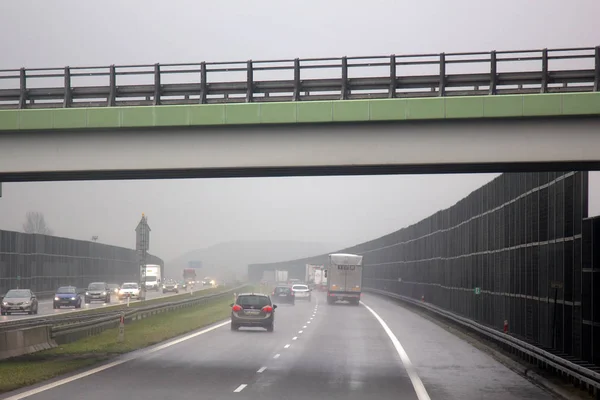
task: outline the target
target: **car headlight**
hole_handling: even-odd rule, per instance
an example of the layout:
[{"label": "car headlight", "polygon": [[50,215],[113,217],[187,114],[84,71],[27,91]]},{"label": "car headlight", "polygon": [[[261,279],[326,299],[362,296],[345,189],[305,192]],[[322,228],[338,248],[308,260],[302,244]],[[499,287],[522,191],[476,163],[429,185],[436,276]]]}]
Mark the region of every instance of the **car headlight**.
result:
[{"label": "car headlight", "polygon": [[163,285],[163,289],[166,288],[166,285]]},{"label": "car headlight", "polygon": [[26,305],[30,304],[30,302],[28,301],[24,301],[23,304]]},{"label": "car headlight", "polygon": [[73,300],[76,300],[76,297],[72,297],[69,299]]},{"label": "car headlight", "polygon": [[102,291],[102,295],[106,295],[108,293],[104,291],[103,293]]},{"label": "car headlight", "polygon": [[2,304],[5,306],[9,305],[8,304],[8,302],[3,302]]},{"label": "car headlight", "polygon": [[89,296],[89,292],[84,292],[86,293],[84,294]]},{"label": "car headlight", "polygon": [[59,297],[55,297],[54,300],[55,301],[59,301],[60,300]]}]

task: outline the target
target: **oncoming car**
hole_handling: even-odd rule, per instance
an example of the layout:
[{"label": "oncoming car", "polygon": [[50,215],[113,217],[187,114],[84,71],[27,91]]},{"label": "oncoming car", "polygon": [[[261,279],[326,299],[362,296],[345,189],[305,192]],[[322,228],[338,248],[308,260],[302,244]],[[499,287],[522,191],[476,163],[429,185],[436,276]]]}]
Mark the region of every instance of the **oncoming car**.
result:
[{"label": "oncoming car", "polygon": [[231,304],[231,330],[236,331],[240,327],[260,327],[264,328],[269,332],[273,332],[274,328],[275,310],[278,306],[274,304],[273,305],[269,296],[261,293],[244,293],[237,296],[235,303]]},{"label": "oncoming car", "polygon": [[176,281],[168,281],[164,283],[162,287],[162,293],[172,292],[179,293],[179,287]]},{"label": "oncoming car", "polygon": [[118,294],[119,301],[125,298],[133,298],[138,299],[140,295],[140,292],[138,283],[132,282],[128,282],[130,283],[124,283],[122,284]]},{"label": "oncoming car", "polygon": [[111,294],[108,285],[104,282],[94,282],[89,284],[88,288],[85,294],[85,303],[87,304],[93,301],[101,301],[105,303],[110,303],[111,298]]},{"label": "oncoming car", "polygon": [[38,300],[34,293],[29,289],[11,289],[5,295],[0,304],[0,310],[2,315],[9,315],[15,312],[25,312],[29,314],[38,314]]},{"label": "oncoming car", "polygon": [[81,296],[78,292],[77,288],[72,286],[64,286],[57,289],[53,302],[53,309],[58,309],[62,306],[73,306],[76,308],[81,308],[82,302]]}]

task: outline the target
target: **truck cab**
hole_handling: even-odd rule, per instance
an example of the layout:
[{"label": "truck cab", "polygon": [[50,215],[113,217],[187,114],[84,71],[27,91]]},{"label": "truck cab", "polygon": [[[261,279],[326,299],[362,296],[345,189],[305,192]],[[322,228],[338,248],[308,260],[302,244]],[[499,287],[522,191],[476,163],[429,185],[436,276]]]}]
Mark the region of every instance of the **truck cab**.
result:
[{"label": "truck cab", "polygon": [[327,304],[333,304],[338,301],[347,301],[353,305],[359,305],[362,287],[362,274],[363,270],[362,263],[363,256],[350,254],[331,254],[329,257],[329,265],[327,269]]}]

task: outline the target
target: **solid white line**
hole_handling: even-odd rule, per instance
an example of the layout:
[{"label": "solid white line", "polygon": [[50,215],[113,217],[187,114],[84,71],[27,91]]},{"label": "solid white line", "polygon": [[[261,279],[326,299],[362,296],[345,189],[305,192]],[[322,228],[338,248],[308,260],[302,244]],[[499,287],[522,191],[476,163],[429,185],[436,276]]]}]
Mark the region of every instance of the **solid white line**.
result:
[{"label": "solid white line", "polygon": [[406,370],[419,400],[431,400],[423,384],[402,345],[383,319],[371,308],[363,302],[361,302],[371,313],[378,321],[392,342],[396,350],[400,357],[404,367]]},{"label": "solid white line", "polygon": [[248,385],[246,384],[241,384],[241,385],[237,387],[234,391],[234,393],[240,392]]},{"label": "solid white line", "polygon": [[287,344],[283,347],[286,349],[290,347],[290,344]]},{"label": "solid white line", "polygon": [[299,334],[302,334],[303,332],[303,330],[298,331]]},{"label": "solid white line", "polygon": [[279,352],[278,354],[275,354],[273,358],[276,359],[280,357],[280,356]]},{"label": "solid white line", "polygon": [[293,340],[297,340],[297,336],[296,336],[291,339]]},{"label": "solid white line", "polygon": [[265,366],[261,367],[258,371],[257,369],[257,373],[261,373],[265,371],[267,368],[268,367]]},{"label": "solid white line", "polygon": [[83,378],[122,364],[127,362],[161,350],[217,329],[230,323],[230,320],[227,320],[211,327],[164,344],[140,353],[135,356],[131,356],[127,358],[109,363],[72,376],[46,385],[5,398],[4,400],[20,400],[46,391],[57,387]]}]

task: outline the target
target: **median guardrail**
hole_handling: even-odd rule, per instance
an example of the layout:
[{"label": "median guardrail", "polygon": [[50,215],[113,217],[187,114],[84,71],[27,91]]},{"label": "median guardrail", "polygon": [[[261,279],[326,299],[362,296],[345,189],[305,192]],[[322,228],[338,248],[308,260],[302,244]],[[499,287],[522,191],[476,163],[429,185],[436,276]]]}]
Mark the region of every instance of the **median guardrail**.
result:
[{"label": "median guardrail", "polygon": [[369,288],[364,291],[400,300],[428,311],[456,323],[477,333],[487,339],[500,345],[505,349],[531,363],[546,369],[551,368],[559,375],[565,376],[577,386],[584,386],[596,395],[600,394],[600,373],[555,354],[536,346],[494,329],[453,313],[431,304],[401,295],[383,290]]},{"label": "median guardrail", "polygon": [[86,337],[95,335],[107,329],[113,328],[119,325],[121,315],[123,315],[126,322],[143,319],[161,313],[168,312],[180,309],[204,304],[212,300],[224,298],[230,296],[248,286],[244,285],[223,292],[181,300],[125,310],[116,311],[108,315],[94,318],[70,324],[64,324],[52,326],[51,338],[58,344],[63,344],[72,342]]}]

